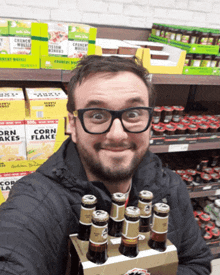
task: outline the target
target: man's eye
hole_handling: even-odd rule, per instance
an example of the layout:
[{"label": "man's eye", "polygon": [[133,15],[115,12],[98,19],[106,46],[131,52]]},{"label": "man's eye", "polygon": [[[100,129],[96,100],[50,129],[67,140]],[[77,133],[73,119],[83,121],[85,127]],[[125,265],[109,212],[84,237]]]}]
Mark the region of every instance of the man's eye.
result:
[{"label": "man's eye", "polygon": [[93,114],[91,117],[91,118],[99,120],[104,119],[105,116],[101,113],[95,113],[97,114]]},{"label": "man's eye", "polygon": [[127,118],[136,118],[140,116],[140,112],[136,111],[130,111],[128,112],[127,113]]}]

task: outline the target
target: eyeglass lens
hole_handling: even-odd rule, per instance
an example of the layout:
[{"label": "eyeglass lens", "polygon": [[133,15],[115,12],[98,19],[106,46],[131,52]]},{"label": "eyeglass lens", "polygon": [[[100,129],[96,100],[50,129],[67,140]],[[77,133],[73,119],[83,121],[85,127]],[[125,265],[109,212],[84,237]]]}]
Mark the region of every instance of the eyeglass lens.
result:
[{"label": "eyeglass lens", "polygon": [[[89,132],[94,133],[102,133],[106,131],[109,127],[111,123],[112,119],[112,117],[111,113],[107,110],[87,110],[84,114],[83,118],[85,127]],[[149,116],[149,111],[146,109],[130,109],[126,110],[122,113],[122,121],[123,125],[127,130],[136,133],[134,132],[139,132],[144,130],[148,124],[150,115]]]}]

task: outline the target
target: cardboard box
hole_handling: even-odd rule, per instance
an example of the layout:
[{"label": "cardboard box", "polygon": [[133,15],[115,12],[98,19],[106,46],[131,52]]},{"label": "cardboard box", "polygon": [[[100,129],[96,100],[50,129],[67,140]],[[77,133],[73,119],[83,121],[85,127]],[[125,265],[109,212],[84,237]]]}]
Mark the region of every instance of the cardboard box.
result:
[{"label": "cardboard box", "polygon": [[146,270],[152,275],[168,275],[166,274],[173,275],[177,273],[178,260],[176,247],[168,240],[167,243],[167,248],[165,252],[159,252],[148,247],[149,232],[141,235],[141,239],[139,239],[139,252],[138,256],[134,258],[130,258],[120,254],[118,249],[120,244],[120,238],[116,238],[108,236],[108,259],[104,264],[100,265],[95,264],[87,260],[86,254],[88,250],[89,241],[81,241],[77,238],[77,234],[71,235],[70,234],[70,238],[77,252],[81,262],[83,269],[85,275],[89,275],[93,274],[100,275],[109,275],[113,274],[118,275],[130,274],[127,272],[137,268]]},{"label": "cardboard box", "polygon": [[1,162],[6,161],[26,160],[26,154],[25,133],[25,126],[24,128],[25,123],[24,120],[12,121],[6,120],[8,121],[0,121],[0,160]]},{"label": "cardboard box", "polygon": [[9,46],[8,28],[8,23],[7,19],[0,19],[0,54],[9,54],[10,51]]},{"label": "cardboard box", "polygon": [[26,101],[26,117],[32,119],[46,119],[63,118],[67,116],[67,108],[66,110],[67,96],[66,94],[62,89],[58,88],[27,88],[25,89]]},{"label": "cardboard box", "polygon": [[0,190],[1,190],[5,200],[7,200],[9,193],[12,187],[16,181],[25,176],[30,173],[28,172],[17,172],[15,173],[0,173]]},{"label": "cardboard box", "polygon": [[[36,22],[31,22],[31,30],[28,26],[24,28],[24,26],[29,21],[24,20],[20,21],[10,20],[8,24],[10,24],[9,31],[10,39],[12,43],[12,52],[21,53],[23,54],[0,54],[0,68],[19,68],[36,69],[40,69],[40,45],[41,41],[40,34],[40,24]],[[19,22],[20,26],[15,23],[13,22]],[[31,40],[31,50],[29,45]],[[16,43],[16,46],[13,46],[13,43]]]},{"label": "cardboard box", "polygon": [[0,115],[1,119],[10,120],[17,120],[21,119],[21,120],[25,118],[25,103],[23,90],[20,88],[7,88],[3,87],[5,88],[0,88]]},{"label": "cardboard box", "polygon": [[[41,35],[40,33],[41,39],[41,68],[48,69],[69,70],[73,70],[76,66],[77,62],[81,59],[77,58],[73,58],[62,56],[64,57],[58,56],[50,56],[48,50],[48,44],[49,46],[48,39],[48,24],[46,23],[40,23],[41,29]],[[90,55],[95,54],[95,44],[97,29],[93,27],[90,27],[89,34],[89,39],[88,44],[87,55]]]},{"label": "cardboard box", "polygon": [[26,172],[33,172],[47,160],[45,159],[43,160],[28,160],[10,161],[4,161],[4,162],[0,160],[0,173],[9,173]]},{"label": "cardboard box", "polygon": [[28,160],[43,159],[47,159],[53,154],[57,131],[58,129],[58,124],[59,120],[57,119],[49,119],[47,120],[25,120],[26,142],[27,158]]}]

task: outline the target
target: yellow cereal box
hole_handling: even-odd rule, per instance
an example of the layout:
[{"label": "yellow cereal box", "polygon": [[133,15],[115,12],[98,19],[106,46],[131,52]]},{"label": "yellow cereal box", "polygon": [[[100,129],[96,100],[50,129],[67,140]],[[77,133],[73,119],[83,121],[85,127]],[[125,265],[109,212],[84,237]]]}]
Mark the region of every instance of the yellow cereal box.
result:
[{"label": "yellow cereal box", "polygon": [[59,120],[57,119],[53,119],[49,120],[25,120],[26,139],[27,157],[28,160],[45,159],[49,158],[53,153],[56,139],[56,136],[58,128],[58,124]]},{"label": "yellow cereal box", "polygon": [[17,172],[15,173],[0,173],[0,190],[1,190],[5,200],[7,200],[9,193],[12,187],[16,181],[30,173],[31,172]]},{"label": "yellow cereal box", "polygon": [[0,121],[0,160],[1,162],[8,161],[25,160],[26,158],[25,134],[25,131],[24,120],[15,121],[11,121],[7,120],[8,121]]},{"label": "yellow cereal box", "polygon": [[14,120],[24,119],[25,117],[25,105],[24,94],[21,88],[7,88],[3,87],[5,88],[0,88],[0,115],[1,119]]},{"label": "yellow cereal box", "polygon": [[67,108],[66,110],[67,96],[66,94],[62,89],[58,88],[26,88],[25,92],[26,96],[26,107],[27,111],[26,114],[28,118],[33,119],[45,119],[62,118],[67,116]]}]

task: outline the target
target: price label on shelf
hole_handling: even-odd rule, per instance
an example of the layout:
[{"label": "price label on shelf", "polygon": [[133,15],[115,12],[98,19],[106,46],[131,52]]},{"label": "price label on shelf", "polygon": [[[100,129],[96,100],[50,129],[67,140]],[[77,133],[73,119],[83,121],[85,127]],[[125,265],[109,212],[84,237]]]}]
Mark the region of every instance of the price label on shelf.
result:
[{"label": "price label on shelf", "polygon": [[189,144],[171,144],[170,146],[169,144],[168,151],[169,152],[175,152],[184,151],[188,151]]}]

